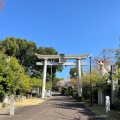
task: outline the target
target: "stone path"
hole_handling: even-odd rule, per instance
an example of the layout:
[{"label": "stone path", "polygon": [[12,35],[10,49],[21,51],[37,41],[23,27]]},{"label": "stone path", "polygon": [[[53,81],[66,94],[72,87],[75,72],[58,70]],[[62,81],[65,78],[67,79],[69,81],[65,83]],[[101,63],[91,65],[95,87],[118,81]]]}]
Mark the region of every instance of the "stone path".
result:
[{"label": "stone path", "polygon": [[101,118],[96,116],[91,110],[81,103],[76,102],[74,99],[71,99],[67,96],[56,95],[52,98],[40,104],[32,106],[18,107],[15,110],[15,115],[11,116],[7,113],[1,113],[0,116],[0,120],[104,120]]}]

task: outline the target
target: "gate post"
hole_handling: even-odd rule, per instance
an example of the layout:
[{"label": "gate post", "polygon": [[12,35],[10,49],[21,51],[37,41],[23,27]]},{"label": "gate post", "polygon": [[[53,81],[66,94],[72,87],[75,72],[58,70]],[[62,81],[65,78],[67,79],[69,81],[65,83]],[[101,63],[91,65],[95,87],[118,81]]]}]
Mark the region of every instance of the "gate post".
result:
[{"label": "gate post", "polygon": [[46,59],[45,57],[44,62],[43,75],[43,80],[42,93],[41,98],[44,99],[45,97],[45,90],[46,78],[47,65],[47,57]]},{"label": "gate post", "polygon": [[110,119],[110,102],[109,98],[111,97],[107,96],[106,97],[106,118],[109,119]]},{"label": "gate post", "polygon": [[77,59],[77,63],[78,73],[78,97],[81,97],[82,95],[82,88],[81,75],[81,66],[80,59]]},{"label": "gate post", "polygon": [[13,93],[10,97],[10,115],[14,115],[14,96]]}]

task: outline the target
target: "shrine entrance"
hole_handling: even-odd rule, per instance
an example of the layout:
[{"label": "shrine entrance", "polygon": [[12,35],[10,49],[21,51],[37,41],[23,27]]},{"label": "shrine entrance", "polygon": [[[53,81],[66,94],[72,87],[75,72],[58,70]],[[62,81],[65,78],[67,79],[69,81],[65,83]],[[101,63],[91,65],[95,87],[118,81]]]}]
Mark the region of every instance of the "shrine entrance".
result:
[{"label": "shrine entrance", "polygon": [[[89,56],[88,54],[78,55],[67,55],[63,54],[55,55],[48,55],[34,54],[36,55],[38,59],[43,60],[43,62],[36,62],[36,65],[41,65],[45,66],[43,68],[43,82],[42,91],[41,98],[44,99],[45,97],[45,92],[46,78],[47,66],[55,66],[53,65],[60,66],[77,66],[78,70],[77,69],[78,84],[78,97],[82,96],[82,89],[81,74],[81,66],[86,66],[89,64],[86,62],[82,62],[80,61],[85,59]],[[51,61],[50,60],[54,60],[52,59],[59,59],[59,62],[55,62]],[[66,60],[76,60],[76,62],[66,62]],[[48,63],[48,59],[49,61]]]}]

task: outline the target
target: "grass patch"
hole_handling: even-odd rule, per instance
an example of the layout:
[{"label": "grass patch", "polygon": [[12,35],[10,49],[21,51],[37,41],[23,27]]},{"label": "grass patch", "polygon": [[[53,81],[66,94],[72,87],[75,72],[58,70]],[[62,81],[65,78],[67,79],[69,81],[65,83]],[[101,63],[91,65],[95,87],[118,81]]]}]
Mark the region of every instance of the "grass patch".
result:
[{"label": "grass patch", "polygon": [[41,103],[45,101],[37,98],[30,98],[32,99],[27,99],[20,101],[15,102],[15,106],[23,106],[36,105]]}]

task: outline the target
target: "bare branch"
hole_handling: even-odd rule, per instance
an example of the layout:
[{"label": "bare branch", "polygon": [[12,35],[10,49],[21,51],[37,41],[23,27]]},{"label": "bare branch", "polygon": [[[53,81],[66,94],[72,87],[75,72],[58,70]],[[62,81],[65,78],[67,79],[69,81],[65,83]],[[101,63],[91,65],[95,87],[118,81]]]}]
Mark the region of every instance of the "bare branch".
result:
[{"label": "bare branch", "polygon": [[5,8],[6,2],[5,0],[0,0],[0,10],[1,12],[4,6]]}]

